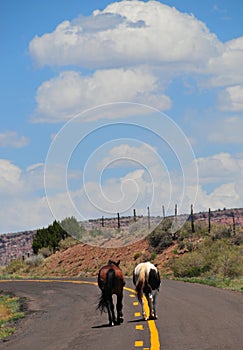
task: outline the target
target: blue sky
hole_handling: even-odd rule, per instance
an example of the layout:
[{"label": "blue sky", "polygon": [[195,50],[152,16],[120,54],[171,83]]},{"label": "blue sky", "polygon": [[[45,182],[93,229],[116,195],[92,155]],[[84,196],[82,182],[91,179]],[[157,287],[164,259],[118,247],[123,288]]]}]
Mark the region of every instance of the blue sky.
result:
[{"label": "blue sky", "polygon": [[60,219],[72,215],[81,220],[104,215],[113,216],[119,211],[125,215],[132,213],[134,207],[138,213],[144,214],[149,204],[153,215],[161,215],[161,205],[166,205],[167,214],[173,212],[174,204],[178,203],[180,213],[187,213],[192,202],[196,210],[242,207],[243,191],[243,151],[242,147],[243,111],[243,73],[242,62],[243,52],[242,1],[217,0],[195,1],[89,1],[73,0],[31,1],[5,0],[0,3],[1,23],[0,91],[1,97],[0,161],[0,192],[2,205],[0,225],[0,233],[32,229],[50,224],[55,218]]}]

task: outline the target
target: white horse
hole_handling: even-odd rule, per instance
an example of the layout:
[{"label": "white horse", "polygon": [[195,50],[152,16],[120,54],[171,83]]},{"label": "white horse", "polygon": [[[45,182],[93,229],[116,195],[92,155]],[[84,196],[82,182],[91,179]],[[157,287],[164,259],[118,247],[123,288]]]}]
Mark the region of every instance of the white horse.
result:
[{"label": "white horse", "polygon": [[156,308],[156,299],[159,289],[161,282],[159,272],[156,266],[149,262],[145,262],[137,265],[134,270],[133,275],[133,281],[137,295],[137,297],[142,307],[142,312],[144,320],[147,320],[148,318],[144,309],[143,292],[148,302],[150,315],[149,313],[149,319],[157,319]]}]

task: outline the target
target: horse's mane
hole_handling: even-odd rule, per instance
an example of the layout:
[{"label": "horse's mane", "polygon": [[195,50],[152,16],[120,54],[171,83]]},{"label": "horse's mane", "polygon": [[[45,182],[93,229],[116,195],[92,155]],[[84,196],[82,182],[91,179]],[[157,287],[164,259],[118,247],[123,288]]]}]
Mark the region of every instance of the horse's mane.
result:
[{"label": "horse's mane", "polygon": [[112,260],[109,260],[108,263],[108,265],[112,265],[113,264],[118,267],[119,267],[120,261],[119,259],[117,262],[116,262]]}]

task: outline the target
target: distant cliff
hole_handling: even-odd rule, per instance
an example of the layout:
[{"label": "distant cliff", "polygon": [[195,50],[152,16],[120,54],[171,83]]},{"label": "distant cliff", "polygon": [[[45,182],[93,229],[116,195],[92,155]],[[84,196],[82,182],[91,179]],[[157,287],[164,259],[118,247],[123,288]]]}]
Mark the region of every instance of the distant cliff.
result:
[{"label": "distant cliff", "polygon": [[25,232],[12,233],[4,234],[0,235],[0,265],[3,266],[7,265],[11,260],[18,258],[25,258],[33,254],[32,248],[33,236],[35,235],[36,231],[23,231]]}]

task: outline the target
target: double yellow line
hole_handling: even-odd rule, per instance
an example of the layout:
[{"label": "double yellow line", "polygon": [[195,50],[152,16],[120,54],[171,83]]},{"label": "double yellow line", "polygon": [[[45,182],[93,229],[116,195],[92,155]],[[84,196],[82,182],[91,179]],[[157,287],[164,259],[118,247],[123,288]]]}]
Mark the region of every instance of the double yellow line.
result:
[{"label": "double yellow line", "polygon": [[[32,279],[24,280],[14,280],[8,279],[10,280],[0,280],[0,283],[7,282],[33,282],[42,283],[59,282],[63,283],[82,284],[86,284],[93,285],[97,286],[97,282],[87,281],[73,280],[45,279],[41,280],[37,279],[30,280]],[[150,334],[150,350],[160,350],[160,344],[158,331],[154,320],[149,320],[148,323]],[[145,304],[144,302],[144,306],[146,314],[149,314],[149,309],[146,298],[144,298]],[[124,289],[135,294],[135,290],[132,289],[127,287],[124,287]]]}]

